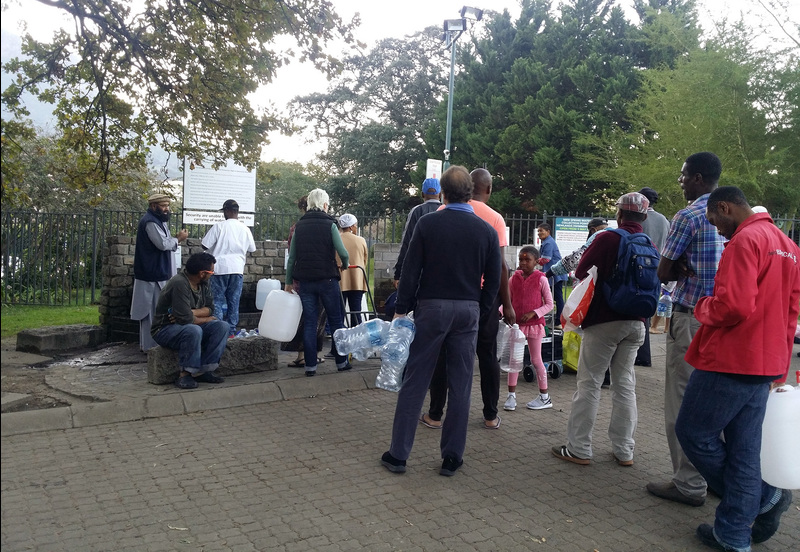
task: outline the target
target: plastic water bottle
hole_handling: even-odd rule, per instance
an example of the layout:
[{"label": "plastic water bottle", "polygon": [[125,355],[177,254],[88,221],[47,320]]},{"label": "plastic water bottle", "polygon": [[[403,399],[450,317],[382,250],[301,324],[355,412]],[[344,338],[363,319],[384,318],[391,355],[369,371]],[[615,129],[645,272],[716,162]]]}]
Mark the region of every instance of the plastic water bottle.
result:
[{"label": "plastic water bottle", "polygon": [[415,335],[415,325],[410,316],[393,319],[391,324],[386,342],[381,351],[381,368],[376,379],[376,387],[395,392],[399,391],[402,384],[403,372],[408,359],[410,345]]},{"label": "plastic water bottle", "polygon": [[248,337],[248,333],[246,329],[242,329],[237,333],[236,334],[236,338],[244,338]]},{"label": "plastic water bottle", "polygon": [[382,347],[385,343],[389,330],[390,324],[384,320],[378,319],[373,319],[364,322],[352,328],[340,328],[334,332],[334,341],[336,345],[336,350],[342,355],[356,354],[360,356],[362,351],[366,358],[373,347]]},{"label": "plastic water bottle", "polygon": [[517,324],[514,324],[508,333],[507,348],[504,352],[504,356],[500,360],[500,369],[506,372],[522,372],[524,361],[524,350],[527,339]]},{"label": "plastic water bottle", "polygon": [[670,317],[672,313],[672,309],[673,305],[670,292],[665,290],[661,296],[657,305],[656,315],[659,317]]}]

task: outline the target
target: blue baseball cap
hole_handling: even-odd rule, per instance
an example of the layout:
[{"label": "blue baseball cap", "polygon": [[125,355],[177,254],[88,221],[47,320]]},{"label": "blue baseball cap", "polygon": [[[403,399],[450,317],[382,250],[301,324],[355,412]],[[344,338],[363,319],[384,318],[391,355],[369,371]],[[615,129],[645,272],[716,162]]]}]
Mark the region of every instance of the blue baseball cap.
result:
[{"label": "blue baseball cap", "polygon": [[441,193],[441,189],[439,180],[435,178],[428,178],[423,182],[422,189],[422,193],[429,195],[437,195]]}]

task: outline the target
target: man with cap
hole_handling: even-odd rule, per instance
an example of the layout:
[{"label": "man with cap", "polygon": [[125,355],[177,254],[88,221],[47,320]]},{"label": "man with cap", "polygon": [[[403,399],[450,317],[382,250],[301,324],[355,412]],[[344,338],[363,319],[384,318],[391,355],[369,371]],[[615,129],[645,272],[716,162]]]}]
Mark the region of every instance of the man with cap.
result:
[{"label": "man with cap", "polygon": [[168,280],[178,272],[174,253],[178,247],[188,236],[188,230],[182,229],[172,238],[167,223],[170,217],[170,197],[156,192],[148,198],[148,210],[138,223],[134,259],[134,287],[130,314],[132,320],[139,320],[140,348],[144,352],[158,345],[151,336],[151,328],[160,292]]},{"label": "man with cap", "polygon": [[[600,391],[606,369],[610,370],[613,389],[611,396],[612,408],[608,433],[612,443],[613,459],[621,466],[633,466],[634,436],[638,418],[635,389],[634,359],[638,348],[642,344],[646,331],[643,319],[618,313],[610,308],[602,292],[594,294],[582,326],[584,331],[577,369],[577,389],[573,397],[567,428],[567,443],[552,448],[553,455],[563,460],[587,466],[593,457],[592,433],[600,398]],[[596,265],[598,274],[596,287],[599,291],[614,271],[621,237],[617,232],[607,231],[598,234],[583,254],[576,270],[576,276],[580,279],[587,277],[589,268]],[[619,228],[630,233],[642,232],[641,224],[647,217],[648,199],[639,192],[622,195],[617,201],[617,223]]]},{"label": "man with cap", "polygon": [[[649,236],[660,253],[666,241],[666,238],[669,232],[669,222],[664,215],[654,210],[653,205],[658,202],[659,197],[658,193],[652,188],[646,187],[638,191],[648,199],[649,203],[647,218],[642,224],[643,232]],[[652,364],[651,356],[649,331],[645,333],[645,341],[637,353],[635,365],[648,367]],[[651,321],[649,318],[646,322],[648,328],[650,328]]]},{"label": "man with cap", "polygon": [[408,214],[401,241],[401,248],[394,269],[394,284],[397,288],[403,265],[415,226],[418,221],[422,216],[435,211],[439,209],[442,204],[440,200],[441,190],[439,179],[434,178],[426,178],[422,185],[422,189],[423,203],[414,207]]},{"label": "man with cap", "polygon": [[247,253],[255,251],[256,247],[250,229],[243,223],[238,220],[239,206],[234,199],[225,201],[221,210],[224,214],[224,220],[213,225],[202,240],[202,247],[216,258],[215,272],[210,281],[214,297],[214,316],[218,319],[227,322],[229,326],[229,337],[233,337],[239,320],[239,305],[242,291],[243,277]]}]

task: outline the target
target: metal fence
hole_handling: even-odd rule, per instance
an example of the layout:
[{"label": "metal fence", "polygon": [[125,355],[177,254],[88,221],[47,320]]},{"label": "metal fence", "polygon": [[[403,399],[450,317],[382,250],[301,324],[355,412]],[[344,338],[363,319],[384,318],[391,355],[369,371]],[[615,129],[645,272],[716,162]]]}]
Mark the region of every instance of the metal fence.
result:
[{"label": "metal fence", "polygon": [[[90,213],[42,213],[31,211],[2,211],[2,274],[2,303],[37,305],[82,305],[94,303],[99,297],[101,287],[102,249],[107,236],[120,235],[135,236],[138,222],[143,213],[139,211],[115,211],[95,210]],[[405,212],[378,213],[354,213],[359,221],[360,234],[365,238],[370,249],[377,243],[399,243],[407,216]],[[554,227],[557,217],[591,217],[599,215],[588,213],[544,213],[536,215],[509,215],[505,217],[510,239],[509,245],[518,246],[535,242],[537,225],[546,221]],[[252,230],[255,240],[285,240],[291,226],[299,217],[299,213],[257,213]],[[800,244],[800,218],[779,216],[774,218],[776,224],[796,242]],[[201,238],[209,228],[205,225],[186,225],[191,238]],[[175,211],[169,223],[173,235],[183,226],[181,212]]]}]

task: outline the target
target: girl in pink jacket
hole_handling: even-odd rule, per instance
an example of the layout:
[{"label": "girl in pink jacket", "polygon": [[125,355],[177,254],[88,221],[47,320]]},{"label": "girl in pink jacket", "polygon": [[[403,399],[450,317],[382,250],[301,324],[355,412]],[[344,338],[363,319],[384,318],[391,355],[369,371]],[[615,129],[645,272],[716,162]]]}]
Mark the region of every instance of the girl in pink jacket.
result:
[{"label": "girl in pink jacket", "polygon": [[[541,355],[542,340],[545,335],[545,315],[553,310],[553,300],[548,281],[543,272],[534,269],[539,264],[540,253],[534,246],[526,245],[519,250],[519,270],[515,271],[509,280],[509,289],[512,305],[517,315],[517,323],[527,339],[530,358],[536,372],[539,389],[539,396],[526,404],[527,408],[534,410],[552,408],[552,402],[548,393],[547,374]],[[512,411],[516,409],[516,386],[520,372],[508,372],[508,396],[503,409]]]}]

